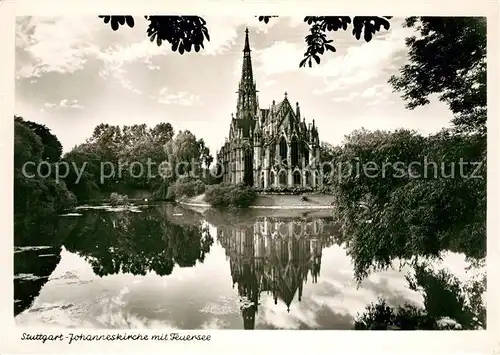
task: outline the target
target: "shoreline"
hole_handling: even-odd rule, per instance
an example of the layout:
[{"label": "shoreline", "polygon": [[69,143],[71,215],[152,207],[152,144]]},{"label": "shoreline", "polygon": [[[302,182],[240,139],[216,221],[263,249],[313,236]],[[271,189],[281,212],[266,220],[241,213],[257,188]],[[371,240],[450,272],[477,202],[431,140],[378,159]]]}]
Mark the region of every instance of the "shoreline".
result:
[{"label": "shoreline", "polygon": [[[308,206],[300,205],[294,205],[290,206],[282,205],[276,205],[266,206],[252,205],[245,208],[254,209],[282,209],[305,210],[318,210],[333,209],[333,206],[329,205]],[[178,204],[186,206],[204,208],[211,208],[210,204],[193,203],[182,201],[177,201]]]},{"label": "shoreline", "polygon": [[[308,201],[300,201],[301,196],[293,195],[259,195],[253,204],[246,208],[253,209],[286,210],[329,210],[335,207],[326,202],[331,199],[330,195],[308,195]],[[204,194],[198,196],[176,201],[178,204],[191,207],[204,208],[211,208],[211,205],[203,201]]]}]

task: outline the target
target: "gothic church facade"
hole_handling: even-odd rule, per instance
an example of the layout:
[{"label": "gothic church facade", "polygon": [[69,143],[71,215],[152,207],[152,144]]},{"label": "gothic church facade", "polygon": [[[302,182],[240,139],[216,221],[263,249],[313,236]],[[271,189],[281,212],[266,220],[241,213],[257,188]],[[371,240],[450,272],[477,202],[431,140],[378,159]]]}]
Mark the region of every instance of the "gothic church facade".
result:
[{"label": "gothic church facade", "polygon": [[277,103],[273,100],[269,108],[260,108],[253,74],[248,33],[246,29],[241,80],[239,84],[236,115],[232,115],[228,136],[223,146],[217,153],[217,162],[222,169],[223,177],[223,182],[231,184],[243,183],[257,188],[266,189],[277,187],[306,187],[317,189],[321,181],[319,174],[320,146],[318,131],[314,121],[307,125],[301,114],[298,102],[294,109],[288,99],[286,91],[283,101]]}]

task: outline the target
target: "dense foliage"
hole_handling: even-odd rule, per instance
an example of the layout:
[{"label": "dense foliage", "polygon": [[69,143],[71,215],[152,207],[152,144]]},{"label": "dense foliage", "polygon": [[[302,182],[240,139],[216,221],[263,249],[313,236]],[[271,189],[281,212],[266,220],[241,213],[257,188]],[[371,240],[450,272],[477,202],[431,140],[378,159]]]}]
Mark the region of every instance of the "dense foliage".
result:
[{"label": "dense foliage", "polygon": [[55,136],[51,134],[49,129],[44,126],[24,120],[20,117],[15,117],[14,128],[14,204],[14,214],[27,214],[34,217],[43,217],[63,210],[75,204],[75,196],[68,190],[64,181],[55,178],[55,164],[59,160],[61,145]]},{"label": "dense foliage", "polygon": [[202,139],[197,139],[190,131],[182,131],[175,135],[172,126],[168,123],[161,123],[152,128],[148,128],[145,124],[119,127],[102,124],[95,128],[92,137],[82,144],[74,148],[64,156],[64,160],[77,166],[82,166],[86,162],[85,173],[79,180],[74,170],[67,180],[70,187],[75,193],[81,202],[96,192],[121,192],[125,193],[132,190],[142,189],[151,192],[155,198],[163,199],[167,197],[168,186],[173,183],[180,177],[189,174],[198,174],[202,177],[209,175],[205,173],[207,164],[211,163],[212,158]]},{"label": "dense foliage", "polygon": [[257,195],[253,187],[242,184],[231,185],[221,183],[223,184],[207,186],[205,194],[205,201],[214,207],[248,207],[255,199]]},{"label": "dense foliage", "polygon": [[[486,141],[479,135],[458,136],[445,131],[428,137],[406,130],[391,132],[358,130],[345,139],[342,155],[338,159],[338,169],[331,177],[337,217],[342,223],[342,229],[349,238],[348,249],[354,260],[356,276],[360,280],[365,277],[371,268],[388,267],[395,258],[410,260],[416,257],[438,257],[442,251],[450,250],[464,253],[475,260],[485,258],[486,249]],[[460,172],[459,165],[460,161],[477,163],[464,165]]]},{"label": "dense foliage", "polygon": [[168,187],[167,200],[177,200],[186,197],[192,197],[203,194],[205,191],[205,185],[202,181],[197,179],[181,178],[176,181]]},{"label": "dense foliage", "polygon": [[113,206],[129,205],[129,199],[127,195],[121,195],[117,193],[113,192],[110,196],[110,204]]},{"label": "dense foliage", "polygon": [[454,115],[452,122],[459,132],[475,132],[486,135],[487,98],[486,91],[486,49],[487,45],[486,28],[486,18],[476,17],[410,17],[405,22],[406,26],[411,27],[418,31],[419,36],[414,36],[405,40],[409,51],[409,63],[402,67],[399,75],[392,76],[390,81],[396,90],[402,92],[408,108],[412,109],[429,103],[429,96],[433,94],[438,95],[439,99],[447,104]]},{"label": "dense foliage", "polygon": [[[174,184],[172,192],[177,188],[176,181],[180,178],[194,176],[201,180],[195,190],[198,194],[204,190],[198,186],[217,182],[207,170],[213,159],[202,138],[198,140],[190,131],[181,131],[176,136],[170,123],[161,123],[149,129],[145,124],[119,127],[106,124],[96,126],[91,137],[61,157],[62,147],[58,139],[47,127],[16,117],[15,122],[14,172],[15,214],[49,215],[63,210],[75,204],[98,200],[121,194],[125,195],[135,191],[145,191],[151,196],[158,199],[167,199],[170,185]],[[187,195],[181,188],[180,195]]]}]

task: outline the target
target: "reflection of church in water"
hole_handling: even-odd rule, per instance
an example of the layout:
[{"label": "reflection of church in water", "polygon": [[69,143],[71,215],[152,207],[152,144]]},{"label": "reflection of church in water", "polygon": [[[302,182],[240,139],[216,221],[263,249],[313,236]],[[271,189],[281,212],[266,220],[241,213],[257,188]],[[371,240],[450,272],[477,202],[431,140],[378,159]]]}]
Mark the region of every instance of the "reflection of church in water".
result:
[{"label": "reflection of church in water", "polygon": [[301,302],[304,285],[309,280],[316,284],[320,272],[322,249],[332,244],[332,234],[325,229],[330,226],[326,221],[319,219],[311,221],[299,221],[294,218],[279,218],[261,217],[251,226],[218,227],[217,238],[226,251],[226,255],[229,259],[233,284],[237,284],[239,296],[248,303],[241,307],[245,329],[253,329],[255,325],[255,319],[261,293],[272,294],[275,304],[282,302],[286,305],[288,312],[295,297]]}]

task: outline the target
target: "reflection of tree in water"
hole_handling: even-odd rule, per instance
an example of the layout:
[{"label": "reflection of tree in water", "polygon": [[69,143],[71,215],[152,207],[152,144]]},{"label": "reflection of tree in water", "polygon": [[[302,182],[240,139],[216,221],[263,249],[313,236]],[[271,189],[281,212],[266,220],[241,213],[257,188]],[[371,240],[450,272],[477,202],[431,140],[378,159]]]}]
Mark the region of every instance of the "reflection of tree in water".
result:
[{"label": "reflection of tree in water", "polygon": [[61,258],[60,253],[61,247],[48,247],[40,249],[23,249],[17,250],[14,254],[14,314],[16,315],[22,312],[26,309],[30,307],[33,301],[38,295],[59,262]]},{"label": "reflection of tree in water", "polygon": [[353,329],[362,330],[443,330],[462,329],[469,330],[486,329],[486,306],[482,298],[486,288],[486,274],[479,274],[464,283],[447,270],[443,269],[436,271],[424,263],[414,265],[414,271],[406,276],[410,289],[422,293],[424,301],[423,307],[416,306],[407,302],[398,306],[390,305],[383,299],[379,299],[377,303],[367,305],[364,312],[358,315]]},{"label": "reflection of tree in water", "polygon": [[128,212],[113,212],[98,210],[85,211],[82,216],[72,217],[57,217],[41,220],[30,220],[22,217],[15,221],[14,228],[15,251],[14,256],[14,311],[16,315],[29,308],[61,259],[60,253],[62,244],[69,251],[78,253],[88,261],[97,275],[102,276],[118,273],[131,273],[135,275],[144,275],[152,270],[159,275],[169,275],[176,264],[182,267],[190,267],[195,265],[197,261],[203,262],[213,242],[207,226],[202,225],[199,219],[194,223],[181,225],[176,221],[172,221],[169,213],[160,208],[149,208],[140,213]]},{"label": "reflection of tree in water", "polygon": [[194,266],[197,261],[203,262],[213,242],[207,227],[203,226],[201,222],[197,225],[180,225],[171,221],[158,209],[148,209],[141,213],[128,212],[124,211],[120,212],[90,211],[78,219],[65,243],[65,247],[71,252],[75,252],[84,257],[92,266],[95,273],[100,276],[121,273],[131,273],[135,275],[144,275],[149,272],[153,271],[159,275],[170,275],[176,263],[181,267]]},{"label": "reflection of tree in water", "polygon": [[58,237],[54,232],[54,221],[49,219],[45,219],[41,221],[35,221],[22,218],[18,218],[14,224],[14,241],[15,245],[14,252],[14,315],[17,315],[30,307],[34,299],[36,298],[61,259],[60,253],[61,249],[61,245],[58,241]]},{"label": "reflection of tree in water", "polygon": [[261,217],[254,219],[254,224],[248,224],[218,227],[217,238],[226,251],[226,255],[229,259],[233,283],[237,285],[239,294],[245,303],[242,307],[242,313],[245,329],[254,329],[255,319],[261,293],[265,292],[273,295],[275,304],[280,300],[286,305],[288,312],[295,296],[298,292],[298,301],[301,301],[304,284],[310,275],[312,283],[316,283],[320,272],[322,249],[333,244],[331,222],[325,219],[301,220],[294,218],[275,218]]}]

